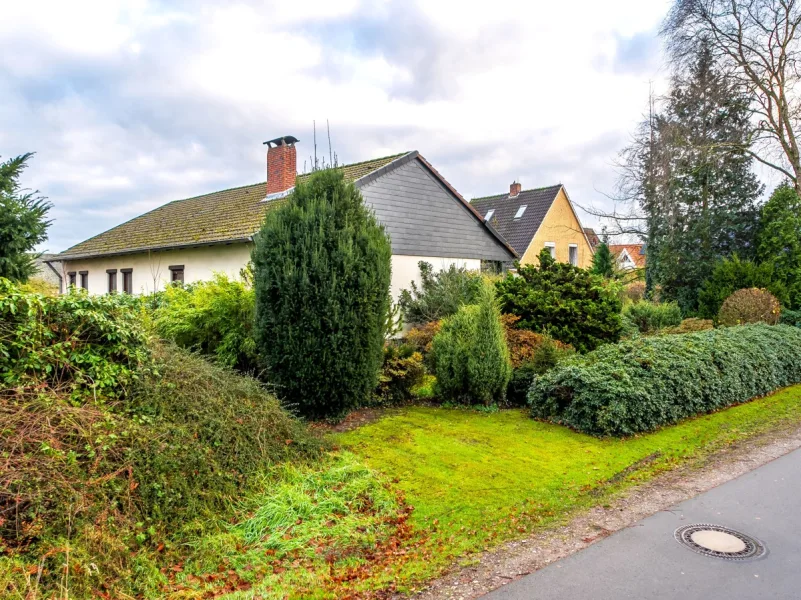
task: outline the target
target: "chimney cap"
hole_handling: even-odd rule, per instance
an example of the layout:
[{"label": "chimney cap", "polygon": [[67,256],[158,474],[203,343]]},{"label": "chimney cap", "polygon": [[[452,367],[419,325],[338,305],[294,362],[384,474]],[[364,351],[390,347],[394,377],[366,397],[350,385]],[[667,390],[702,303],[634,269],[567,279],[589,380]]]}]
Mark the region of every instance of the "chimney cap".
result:
[{"label": "chimney cap", "polygon": [[273,147],[273,143],[276,146],[287,145],[291,145],[300,141],[293,136],[283,136],[267,141],[262,144],[270,146],[268,147]]}]

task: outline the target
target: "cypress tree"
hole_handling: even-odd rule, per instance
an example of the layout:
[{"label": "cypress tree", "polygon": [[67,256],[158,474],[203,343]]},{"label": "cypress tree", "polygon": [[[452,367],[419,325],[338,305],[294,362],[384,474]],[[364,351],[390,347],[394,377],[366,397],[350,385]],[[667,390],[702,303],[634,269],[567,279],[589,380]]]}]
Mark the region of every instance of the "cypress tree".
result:
[{"label": "cypress tree", "polygon": [[263,227],[256,237],[253,256],[256,303],[256,336],[260,351],[267,365],[267,377],[288,404],[297,406],[301,413],[311,418],[336,417],[366,400],[377,384],[390,301],[391,249],[389,237],[374,215],[364,204],[360,192],[335,168],[313,173],[306,181],[300,180],[293,193],[281,206],[267,213]]},{"label": "cypress tree", "polygon": [[591,272],[602,277],[609,279],[614,276],[615,268],[615,260],[606,242],[601,242],[596,248],[592,263]]}]

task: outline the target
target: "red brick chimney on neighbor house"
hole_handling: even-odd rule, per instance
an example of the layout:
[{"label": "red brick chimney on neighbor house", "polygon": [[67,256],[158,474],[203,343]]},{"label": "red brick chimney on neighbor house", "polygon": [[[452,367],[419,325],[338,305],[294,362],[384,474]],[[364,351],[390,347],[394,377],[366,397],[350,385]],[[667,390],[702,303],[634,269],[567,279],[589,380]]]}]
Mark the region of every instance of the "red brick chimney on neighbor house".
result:
[{"label": "red brick chimney on neighbor house", "polygon": [[263,143],[268,146],[267,157],[267,195],[284,192],[294,187],[297,174],[297,161],[295,144],[300,141],[293,136],[284,136]]},{"label": "red brick chimney on neighbor house", "polygon": [[521,191],[521,183],[514,181],[510,186],[510,197],[515,197],[519,195]]}]

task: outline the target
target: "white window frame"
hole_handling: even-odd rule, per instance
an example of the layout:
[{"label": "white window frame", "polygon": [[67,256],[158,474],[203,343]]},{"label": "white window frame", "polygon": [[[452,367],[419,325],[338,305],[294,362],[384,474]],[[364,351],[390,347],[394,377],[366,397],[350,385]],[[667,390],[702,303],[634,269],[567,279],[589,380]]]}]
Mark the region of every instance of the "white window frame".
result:
[{"label": "white window frame", "polygon": [[490,209],[486,214],[485,218],[484,216],[484,221],[487,222],[492,218],[495,212],[495,209]]},{"label": "white window frame", "polygon": [[[578,266],[578,244],[574,243],[569,243],[569,250],[568,259],[570,264],[574,266]],[[574,262],[573,257],[576,257]],[[576,252],[571,252],[574,250]]]},{"label": "white window frame", "polygon": [[518,209],[513,219],[513,220],[517,220],[520,219],[524,215],[527,208],[527,205],[521,205]]},{"label": "white window frame", "polygon": [[544,247],[549,249],[550,251],[551,256],[555,261],[556,257],[556,246],[555,242],[544,242]]}]

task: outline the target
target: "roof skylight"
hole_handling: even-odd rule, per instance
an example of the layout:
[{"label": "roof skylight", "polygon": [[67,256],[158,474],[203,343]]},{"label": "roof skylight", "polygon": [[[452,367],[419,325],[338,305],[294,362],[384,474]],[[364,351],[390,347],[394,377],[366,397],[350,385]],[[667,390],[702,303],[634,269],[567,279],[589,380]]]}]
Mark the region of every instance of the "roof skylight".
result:
[{"label": "roof skylight", "polygon": [[527,210],[527,205],[523,205],[521,206],[520,206],[514,217],[515,220],[520,218],[524,215],[526,208]]},{"label": "roof skylight", "polygon": [[492,209],[488,211],[484,218],[484,220],[485,222],[490,220],[493,217],[495,210],[496,209]]}]

